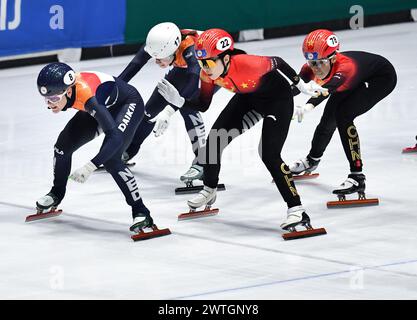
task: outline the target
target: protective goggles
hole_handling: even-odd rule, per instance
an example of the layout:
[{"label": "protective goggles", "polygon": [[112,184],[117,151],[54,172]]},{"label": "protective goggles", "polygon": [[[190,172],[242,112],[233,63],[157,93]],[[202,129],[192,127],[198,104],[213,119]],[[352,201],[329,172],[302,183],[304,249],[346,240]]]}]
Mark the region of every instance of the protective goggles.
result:
[{"label": "protective goggles", "polygon": [[46,103],[56,104],[57,103],[63,98],[63,96],[67,94],[67,90],[60,94],[49,96],[45,96],[44,98]]},{"label": "protective goggles", "polygon": [[197,60],[201,68],[210,69],[214,68],[216,66],[216,62],[219,58],[217,56],[216,58],[212,58]]},{"label": "protective goggles", "polygon": [[307,60],[307,63],[309,67],[321,67],[330,63],[330,59],[326,58],[327,59],[310,60]]},{"label": "protective goggles", "polygon": [[321,67],[330,63],[332,58],[336,55],[335,54],[331,54],[333,55],[326,57],[328,58],[318,59],[311,59],[313,60],[307,59],[307,64],[311,67]]}]

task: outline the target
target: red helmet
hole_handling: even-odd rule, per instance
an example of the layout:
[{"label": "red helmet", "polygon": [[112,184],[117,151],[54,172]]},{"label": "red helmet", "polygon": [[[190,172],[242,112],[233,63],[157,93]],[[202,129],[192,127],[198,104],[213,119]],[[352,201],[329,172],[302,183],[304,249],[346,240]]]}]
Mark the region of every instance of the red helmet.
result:
[{"label": "red helmet", "polygon": [[206,59],[215,57],[227,50],[233,50],[234,46],[234,42],[232,37],[229,33],[224,30],[220,29],[209,29],[202,33],[197,39],[195,46],[195,50],[197,59]]},{"label": "red helmet", "polygon": [[308,34],[304,40],[303,45],[303,54],[307,60],[312,60],[325,59],[334,54],[339,48],[339,41],[336,35],[331,31],[324,29],[318,29]]}]

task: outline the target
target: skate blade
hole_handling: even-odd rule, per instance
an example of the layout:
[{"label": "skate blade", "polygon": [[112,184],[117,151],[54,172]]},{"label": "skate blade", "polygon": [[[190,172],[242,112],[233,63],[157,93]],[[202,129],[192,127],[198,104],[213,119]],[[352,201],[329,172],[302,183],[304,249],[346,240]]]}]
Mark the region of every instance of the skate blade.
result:
[{"label": "skate blade", "polygon": [[31,222],[39,220],[42,220],[59,216],[62,212],[62,210],[53,210],[55,211],[51,211],[43,213],[39,213],[32,215],[27,216],[25,220],[25,222]]},{"label": "skate blade", "polygon": [[[314,174],[309,173],[311,174],[294,175],[292,177],[294,181],[301,181],[306,180],[315,179],[319,177],[319,173],[312,173]],[[271,183],[275,183],[274,178],[271,182]]]},{"label": "skate blade", "polygon": [[365,199],[349,200],[345,200],[341,201],[341,200],[327,202],[327,208],[346,208],[355,207],[372,206],[379,205],[379,200],[378,198],[375,198],[371,199]]},{"label": "skate blade", "polygon": [[313,229],[302,231],[297,231],[283,234],[282,236],[284,240],[293,240],[303,238],[313,237],[316,236],[323,235],[327,234],[327,231],[323,228],[319,228],[317,229]]},{"label": "skate blade", "polygon": [[[103,165],[99,166],[95,171],[97,172],[101,172],[106,171]],[[130,168],[131,167],[135,166],[136,164],[135,162],[131,162],[126,164],[125,165]]]},{"label": "skate blade", "polygon": [[171,234],[171,233],[170,229],[167,228],[163,229],[159,229],[155,226],[154,226],[152,231],[148,232],[144,232],[144,231],[137,233],[131,236],[131,239],[136,242],[137,241],[145,240],[157,237],[165,236]]},{"label": "skate blade", "polygon": [[319,177],[319,173],[304,173],[306,174],[298,175],[293,175],[293,180],[296,181],[305,180],[314,179]]},{"label": "skate blade", "polygon": [[408,148],[404,148],[402,151],[402,153],[417,153],[417,147],[406,147]]},{"label": "skate blade", "polygon": [[192,211],[178,215],[178,221],[187,220],[205,217],[217,215],[219,211],[219,209],[217,208],[215,209],[204,210],[196,211]]},{"label": "skate blade", "polygon": [[[203,190],[204,186],[202,185],[198,186],[186,187],[180,187],[175,189],[175,193],[176,195],[187,194],[197,193]],[[218,184],[217,189],[217,191],[223,191],[226,189],[224,184]]]}]

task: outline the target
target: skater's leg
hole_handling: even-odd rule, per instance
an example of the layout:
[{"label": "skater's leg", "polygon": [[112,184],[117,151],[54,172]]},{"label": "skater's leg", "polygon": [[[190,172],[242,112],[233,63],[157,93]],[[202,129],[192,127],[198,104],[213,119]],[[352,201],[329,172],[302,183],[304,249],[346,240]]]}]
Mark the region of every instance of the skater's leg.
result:
[{"label": "skater's leg", "polygon": [[[151,133],[154,127],[155,123],[149,121],[162,111],[168,103],[158,92],[157,88],[155,88],[151,96],[145,106],[145,116],[141,124],[140,124],[130,145],[126,151],[129,156],[129,159],[133,158],[139,151],[140,147],[144,141]],[[179,92],[183,96],[187,98],[191,97],[198,89],[199,80],[198,77],[194,77],[184,69],[180,68],[172,68],[165,77]],[[204,124],[200,123],[197,120],[202,117],[197,112],[185,109],[184,113],[188,116],[183,118],[186,121],[187,131],[191,129],[195,127],[201,128],[204,133]],[[192,144],[196,137],[191,136]],[[196,133],[200,133],[201,129],[195,131]]]},{"label": "skater's leg", "polygon": [[130,160],[138,153],[141,146],[144,141],[151,133],[154,127],[155,123],[149,121],[153,118],[168,104],[163,97],[159,94],[156,87],[150,98],[147,102],[145,106],[145,110],[144,117],[142,121],[139,125],[133,137],[131,142],[126,151]]},{"label": "skater's leg", "polygon": [[243,96],[235,95],[229,102],[216,121],[211,130],[207,140],[206,149],[206,154],[204,168],[204,189],[195,197],[189,200],[188,204],[191,209],[195,209],[205,205],[212,205],[216,199],[216,193],[219,176],[220,167],[222,152],[231,141],[249,129],[262,119],[262,115],[256,111],[252,109],[252,103],[249,95]]},{"label": "skater's leg", "polygon": [[129,169],[123,162],[120,157],[120,151],[111,160],[107,161],[104,165],[105,169],[110,173],[124,195],[127,203],[132,209],[132,217],[134,218],[138,215],[145,215],[150,216],[150,212],[144,204],[142,200],[136,180],[133,174]]},{"label": "skater's leg", "polygon": [[[280,77],[278,78],[272,78],[268,83],[274,87],[266,97],[261,96],[254,99],[255,109],[264,115],[264,119],[260,146],[259,152],[263,162],[272,176],[277,187],[288,207],[287,214],[287,219],[280,226],[286,230],[290,230],[298,225],[309,225],[310,220],[302,205],[290,171],[280,155],[287,136],[293,113],[294,105],[290,87],[287,81]],[[280,88],[280,90],[275,90],[275,88]]]},{"label": "skater's leg", "polygon": [[[204,124],[203,119],[200,112],[187,108],[181,108],[179,111],[182,116],[184,120],[185,127],[189,137],[195,157],[193,164],[198,163],[198,158],[199,154],[204,154],[200,151],[205,145],[205,128]],[[199,94],[199,78],[189,73],[185,74],[180,74],[176,75],[178,83],[180,81],[182,82],[178,84],[179,89],[179,93],[186,98],[192,98]]]},{"label": "skater's leg", "polygon": [[277,100],[270,102],[265,114],[262,131],[262,135],[259,150],[260,155],[265,165],[272,176],[277,187],[289,208],[297,206],[301,206],[301,201],[293,181],[292,175],[288,167],[283,160],[281,156],[281,152],[287,136],[293,112],[293,99],[290,97]]},{"label": "skater's leg", "polygon": [[360,142],[358,132],[356,127],[354,124],[354,119],[370,110],[377,103],[391,93],[395,86],[396,80],[395,71],[381,74],[370,79],[357,88],[345,99],[338,105],[336,113],[336,119],[340,137],[345,153],[350,165],[350,169],[352,173],[358,172],[362,172],[362,161],[360,149]]},{"label": "skater's leg", "polygon": [[132,90],[129,101],[127,101],[125,105],[120,108],[115,116],[116,125],[122,123],[125,115],[128,110],[130,103],[136,103],[136,108],[130,115],[130,120],[122,133],[123,140],[123,144],[111,159],[104,164],[105,169],[110,173],[124,195],[127,203],[132,209],[132,215],[134,219],[137,215],[150,216],[150,213],[144,204],[141,198],[136,180],[133,174],[126,166],[121,159],[121,155],[125,149],[131,142],[137,128],[143,118],[144,105],[142,99],[136,90]]},{"label": "skater's leg", "polygon": [[51,191],[58,199],[60,203],[65,195],[68,179],[71,169],[72,155],[74,151],[93,139],[98,134],[97,129],[97,121],[87,113],[79,111],[75,115],[67,124],[66,126],[60,134],[54,146],[54,179]]},{"label": "skater's leg", "polygon": [[199,154],[204,154],[199,151],[204,147],[206,142],[205,139],[205,128],[204,124],[203,119],[200,113],[187,108],[181,108],[180,112],[184,120],[185,127],[187,131],[191,144],[193,152],[195,155],[195,159],[192,164],[195,164],[199,162],[198,160]]},{"label": "skater's leg", "polygon": [[208,136],[205,149],[204,170],[204,185],[212,188],[216,188],[218,183],[221,164],[221,158],[223,151],[233,139],[243,133],[243,128],[244,124],[243,119],[246,113],[251,110],[250,100],[247,96],[235,95],[229,102],[223,111],[222,111],[213,125]]},{"label": "skater's leg", "polygon": [[316,160],[321,158],[331,139],[336,128],[336,124],[335,113],[336,108],[338,99],[334,97],[330,97],[324,109],[323,114],[319,123],[315,130],[312,141],[309,156]]}]

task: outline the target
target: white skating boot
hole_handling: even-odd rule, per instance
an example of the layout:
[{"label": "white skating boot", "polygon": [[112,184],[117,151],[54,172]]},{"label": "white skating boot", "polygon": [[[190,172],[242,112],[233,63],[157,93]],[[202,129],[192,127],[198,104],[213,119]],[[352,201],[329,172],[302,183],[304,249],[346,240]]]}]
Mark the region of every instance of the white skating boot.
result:
[{"label": "white skating boot", "polygon": [[189,168],[187,172],[183,174],[180,178],[180,180],[188,185],[188,184],[192,183],[193,180],[202,180],[203,176],[203,167],[199,165],[195,164]]},{"label": "white skating boot", "polygon": [[306,226],[304,227],[310,226],[310,219],[308,215],[306,213],[304,208],[300,205],[301,206],[296,206],[288,209],[287,212],[287,218],[285,222],[281,224],[281,228],[285,230],[294,231],[296,226],[299,225]]},{"label": "white skating boot", "polygon": [[204,186],[203,190],[199,192],[197,196],[192,199],[188,200],[188,205],[192,211],[200,207],[205,206],[208,210],[211,206],[216,200],[216,188],[211,188],[207,186]]},{"label": "white skating boot", "polygon": [[33,221],[45,219],[59,216],[62,212],[62,210],[57,210],[57,208],[60,203],[62,199],[61,200],[52,193],[50,191],[48,194],[40,198],[36,203],[36,210],[37,210],[36,214],[34,214],[27,216],[25,222],[33,222]]},{"label": "white skating boot", "polygon": [[[322,235],[326,234],[328,232],[323,228],[314,229],[311,225],[310,219],[302,205],[290,208],[289,208],[287,212],[287,218],[285,222],[281,224],[281,228],[290,232],[283,235],[284,240],[290,240],[311,237]],[[301,226],[305,228],[305,230],[298,231],[295,227]]]},{"label": "white skating boot", "polygon": [[315,170],[316,170],[320,161],[320,159],[314,159],[309,156],[306,157],[297,161],[292,165],[289,168],[292,174],[297,175],[303,174],[305,173],[309,174]]},{"label": "white skating boot", "polygon": [[60,201],[53,193],[49,192],[48,194],[40,198],[36,203],[37,213],[42,213],[50,211],[54,211],[57,207],[59,205]]}]

